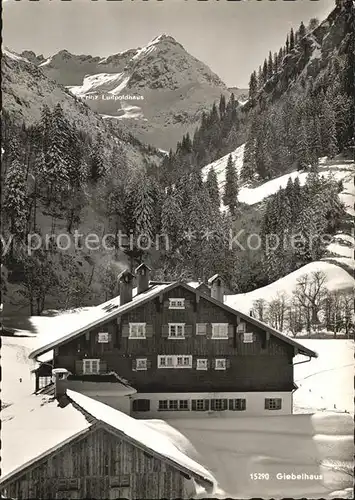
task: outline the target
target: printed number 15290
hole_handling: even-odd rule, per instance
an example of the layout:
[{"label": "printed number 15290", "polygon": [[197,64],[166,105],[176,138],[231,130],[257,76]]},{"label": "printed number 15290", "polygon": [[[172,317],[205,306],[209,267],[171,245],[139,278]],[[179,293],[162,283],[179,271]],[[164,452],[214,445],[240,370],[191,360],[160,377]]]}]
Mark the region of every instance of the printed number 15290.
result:
[{"label": "printed number 15290", "polygon": [[251,473],[250,476],[251,479],[254,480],[269,480],[270,478],[270,477],[269,473]]}]

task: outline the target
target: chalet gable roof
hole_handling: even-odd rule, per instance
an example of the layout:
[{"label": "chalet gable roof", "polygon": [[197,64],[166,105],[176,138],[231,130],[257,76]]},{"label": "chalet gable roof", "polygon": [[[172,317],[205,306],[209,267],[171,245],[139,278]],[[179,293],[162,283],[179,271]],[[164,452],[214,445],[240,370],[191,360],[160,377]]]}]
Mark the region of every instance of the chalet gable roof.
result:
[{"label": "chalet gable roof", "polygon": [[30,358],[35,358],[56,347],[63,344],[80,335],[85,331],[100,325],[135,308],[140,306],[173,289],[178,287],[182,287],[196,295],[197,295],[245,321],[246,321],[276,337],[294,348],[297,353],[312,357],[317,357],[317,353],[297,342],[261,321],[227,305],[213,298],[208,295],[202,294],[195,288],[183,282],[173,282],[154,285],[150,287],[147,291],[134,295],[132,301],[126,303],[121,306],[119,302],[119,297],[98,306],[94,307],[86,317],[86,319],[79,328],[70,328],[66,331],[58,332],[44,336],[42,345],[30,353]]},{"label": "chalet gable roof", "polygon": [[3,418],[2,453],[2,476],[0,480],[0,484],[8,483],[17,475],[46,457],[50,454],[60,451],[63,447],[93,431],[99,426],[130,442],[136,447],[141,449],[163,461],[205,486],[213,487],[215,479],[204,467],[179,450],[178,445],[167,435],[149,427],[141,420],[137,420],[96,400],[73,391],[67,390],[68,404],[62,409],[53,397],[32,395],[4,410]]}]

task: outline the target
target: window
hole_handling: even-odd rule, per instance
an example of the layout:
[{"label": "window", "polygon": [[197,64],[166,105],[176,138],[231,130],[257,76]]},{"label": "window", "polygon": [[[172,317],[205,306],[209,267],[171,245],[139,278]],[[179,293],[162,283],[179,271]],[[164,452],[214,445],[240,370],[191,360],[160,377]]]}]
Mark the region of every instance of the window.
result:
[{"label": "window", "polygon": [[158,405],[158,410],[161,411],[184,411],[189,410],[189,404],[188,400],[159,400]]},{"label": "window", "polygon": [[137,399],[132,401],[132,411],[141,412],[146,411],[150,411],[150,400],[148,399]]},{"label": "window", "polygon": [[142,339],[146,338],[146,323],[130,323],[129,326],[129,338],[134,339]]},{"label": "window", "polygon": [[242,322],[237,325],[237,332],[240,333],[244,333],[246,329],[246,325],[245,322]]},{"label": "window", "polygon": [[187,400],[179,400],[179,410],[183,411],[185,410],[189,410],[189,401]]},{"label": "window", "polygon": [[242,411],[246,410],[246,399],[229,399],[229,410],[236,411]]},{"label": "window", "polygon": [[136,370],[147,370],[147,358],[139,358],[137,359],[136,360]]},{"label": "window", "polygon": [[[57,484],[57,489],[63,493],[65,491],[74,490],[78,490],[80,486],[78,478],[69,478],[71,479],[65,478],[59,478]],[[60,497],[63,498],[67,498],[64,496]],[[67,497],[70,498],[72,497]]]},{"label": "window", "polygon": [[227,339],[228,337],[228,324],[226,323],[213,323],[212,326],[212,338],[215,339]]},{"label": "window", "polygon": [[199,399],[195,400],[192,400],[192,410],[195,411],[208,411],[209,409],[209,400]]},{"label": "window", "polygon": [[196,368],[198,370],[207,370],[208,368],[208,360],[206,359],[197,359],[197,363]]},{"label": "window", "polygon": [[95,374],[99,373],[100,364],[100,360],[98,359],[84,359],[83,362],[83,373],[86,374]]},{"label": "window", "polygon": [[185,309],[185,299],[183,298],[170,298],[169,301],[169,309]]},{"label": "window", "polygon": [[222,411],[227,410],[227,406],[228,400],[226,399],[212,399],[211,402],[211,410],[216,411]]},{"label": "window", "polygon": [[131,497],[131,491],[130,487],[113,487],[115,488],[110,488],[109,493],[109,500],[114,500],[127,499]]},{"label": "window", "polygon": [[226,370],[226,359],[218,358],[219,359],[215,359],[215,370]]},{"label": "window", "polygon": [[185,326],[185,324],[183,323],[169,323],[169,333],[168,338],[184,338]]},{"label": "window", "polygon": [[191,355],[189,356],[176,356],[176,367],[183,368],[191,368],[192,366],[192,357]]},{"label": "window", "polygon": [[126,487],[130,486],[130,474],[122,474],[119,476],[111,476],[109,480],[110,486],[111,488],[115,488]]},{"label": "window", "polygon": [[168,406],[169,410],[174,411],[178,410],[178,400],[169,400],[168,402]]},{"label": "window", "polygon": [[168,400],[159,400],[158,405],[158,410],[160,411],[164,411],[168,410]]},{"label": "window", "polygon": [[172,356],[159,355],[158,358],[158,368],[173,368],[174,366],[174,357]]},{"label": "window", "polygon": [[243,337],[243,342],[246,343],[252,343],[253,341],[253,333],[251,332],[244,332]]},{"label": "window", "polygon": [[282,406],[282,399],[280,398],[265,398],[265,409],[270,410],[280,410]]},{"label": "window", "polygon": [[79,499],[79,491],[71,490],[66,490],[68,491],[62,490],[56,492],[56,499],[61,500],[67,499],[70,500]]},{"label": "window", "polygon": [[158,368],[192,368],[192,355],[159,355],[158,358]]},{"label": "window", "polygon": [[50,384],[51,384],[52,380],[52,377],[48,376],[44,377],[45,376],[40,376],[39,379],[39,384],[38,388],[40,389],[45,387]]},{"label": "window", "polygon": [[196,335],[206,335],[207,329],[207,324],[205,323],[197,323],[196,326]]},{"label": "window", "polygon": [[99,332],[98,335],[97,339],[98,343],[108,343],[109,341],[109,333],[107,332]]}]

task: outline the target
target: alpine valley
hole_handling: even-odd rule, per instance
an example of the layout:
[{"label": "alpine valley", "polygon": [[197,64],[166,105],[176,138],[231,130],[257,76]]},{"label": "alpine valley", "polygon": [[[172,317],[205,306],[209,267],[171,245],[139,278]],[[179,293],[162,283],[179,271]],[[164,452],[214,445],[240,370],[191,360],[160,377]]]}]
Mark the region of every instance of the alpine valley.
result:
[{"label": "alpine valley", "polygon": [[[71,309],[98,304],[116,295],[116,274],[129,264],[133,270],[141,260],[151,265],[156,280],[205,280],[217,272],[222,275],[229,289],[227,303],[249,311],[281,330],[294,333],[319,331],[352,333],[354,327],[350,296],[354,281],[352,216],[354,200],[353,170],[354,132],[354,6],[351,0],[337,0],[334,9],[325,20],[308,19],[285,34],[285,43],[276,54],[266,51],[265,58],[252,74],[248,91],[229,88],[206,66],[169,35],[158,36],[142,48],[130,50],[104,58],[87,55],[75,55],[63,50],[47,59],[29,50],[17,55],[10,48],[3,50],[2,67],[3,114],[2,121],[3,293],[5,329],[29,329],[20,315],[42,315],[47,310]],[[267,239],[270,234],[285,242],[295,234],[302,235],[302,244],[275,249]],[[146,251],[137,245],[137,237],[143,234],[153,243]],[[120,232],[132,236],[133,245],[121,245],[116,235]],[[94,248],[83,243],[90,234],[96,236]],[[168,235],[169,245],[158,244],[160,235]],[[101,245],[104,236],[111,249]],[[255,237],[261,244],[249,242]]]}]

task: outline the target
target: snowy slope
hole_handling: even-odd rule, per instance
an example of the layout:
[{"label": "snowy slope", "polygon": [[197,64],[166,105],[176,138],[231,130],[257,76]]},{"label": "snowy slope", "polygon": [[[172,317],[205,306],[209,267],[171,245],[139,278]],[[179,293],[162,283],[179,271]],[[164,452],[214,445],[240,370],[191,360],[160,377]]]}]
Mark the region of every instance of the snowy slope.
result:
[{"label": "snowy slope", "polygon": [[319,352],[319,357],[314,359],[310,363],[295,364],[307,359],[303,356],[299,355],[294,358],[295,367],[294,372],[295,381],[299,388],[294,394],[294,413],[301,413],[324,410],[341,411],[346,411],[353,415],[354,411],[354,390],[353,386],[354,368],[354,343],[352,340],[326,339],[298,339],[298,341],[306,347]]},{"label": "snowy slope", "polygon": [[326,285],[329,290],[351,290],[354,286],[355,282],[354,278],[350,276],[348,272],[334,264],[328,262],[319,261],[308,264],[280,279],[266,286],[244,294],[229,295],[225,296],[225,303],[230,306],[238,309],[248,314],[253,307],[254,300],[263,299],[270,301],[275,298],[280,294],[284,293],[286,296],[290,296],[296,287],[298,278],[304,275],[312,273],[316,271],[321,271],[326,274],[327,280]]},{"label": "snowy slope", "polygon": [[[319,171],[321,175],[334,177],[335,180],[343,182],[343,190],[340,196],[341,201],[346,205],[346,210],[349,215],[355,215],[354,209],[355,197],[355,189],[353,179],[353,174],[355,167],[354,162],[343,160],[327,160],[327,158],[321,158]],[[289,173],[266,182],[256,187],[251,187],[242,185],[239,192],[238,200],[249,205],[254,205],[261,202],[268,197],[274,194],[281,188],[285,188],[290,177],[293,181],[298,176],[301,185],[305,184],[308,174],[309,173],[296,170]],[[208,172],[212,167],[215,170],[220,190],[222,191],[225,183],[225,174],[229,153],[221,158],[205,166],[202,170],[203,179],[206,179]],[[244,144],[231,152],[232,157],[239,177],[243,164],[244,148]]]}]

